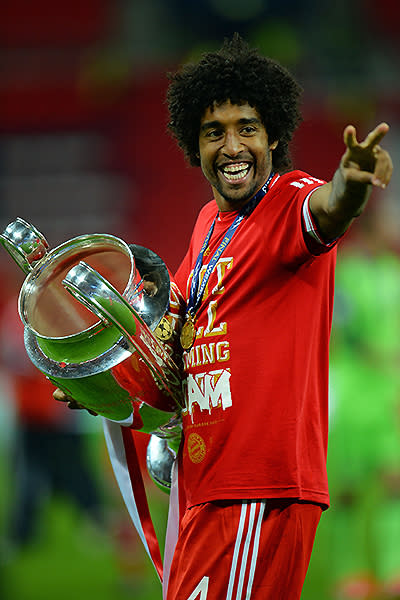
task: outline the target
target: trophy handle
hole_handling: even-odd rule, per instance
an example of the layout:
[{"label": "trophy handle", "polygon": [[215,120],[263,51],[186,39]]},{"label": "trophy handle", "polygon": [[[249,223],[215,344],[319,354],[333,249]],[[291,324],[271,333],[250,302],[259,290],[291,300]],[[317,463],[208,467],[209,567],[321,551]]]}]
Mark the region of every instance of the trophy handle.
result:
[{"label": "trophy handle", "polygon": [[131,345],[131,340],[136,334],[136,323],[132,316],[132,311],[131,307],[122,295],[103,277],[94,269],[85,262],[81,261],[69,271],[62,282],[63,286],[80,302],[84,305],[107,325],[113,324]]},{"label": "trophy handle", "polygon": [[22,270],[26,274],[30,273],[33,269],[32,265],[43,257],[49,249],[49,245],[45,237],[32,225],[17,216],[16,220],[9,223],[3,232],[0,236],[0,242]]},{"label": "trophy handle", "polygon": [[80,302],[103,321],[107,325],[112,325],[116,327],[128,343],[131,351],[136,351],[147,366],[156,380],[169,395],[176,399],[176,388],[181,380],[179,370],[166,350],[153,334],[149,327],[140,315],[112,285],[94,269],[81,260],[67,274],[62,282],[65,288]]},{"label": "trophy handle", "polygon": [[43,257],[47,252],[49,248],[49,244],[45,238],[35,227],[18,216],[17,219],[9,224],[0,236],[0,242],[24,273],[27,274],[33,269],[32,265]]}]

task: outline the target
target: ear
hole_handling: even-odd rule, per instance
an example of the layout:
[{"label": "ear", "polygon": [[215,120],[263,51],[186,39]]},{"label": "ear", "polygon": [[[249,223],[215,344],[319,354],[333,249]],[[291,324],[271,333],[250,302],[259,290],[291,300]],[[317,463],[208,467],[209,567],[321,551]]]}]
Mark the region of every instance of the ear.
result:
[{"label": "ear", "polygon": [[279,141],[280,140],[276,140],[270,144],[269,147],[270,150],[275,150],[278,145]]}]

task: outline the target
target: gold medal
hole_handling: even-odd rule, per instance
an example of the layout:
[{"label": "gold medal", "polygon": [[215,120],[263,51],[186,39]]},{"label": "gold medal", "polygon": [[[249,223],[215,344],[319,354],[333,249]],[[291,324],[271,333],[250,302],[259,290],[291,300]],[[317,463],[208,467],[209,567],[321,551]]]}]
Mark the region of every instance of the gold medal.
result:
[{"label": "gold medal", "polygon": [[171,338],[173,333],[173,329],[171,324],[169,320],[164,316],[161,320],[154,332],[154,333],[158,340],[162,341],[163,342],[167,341]]},{"label": "gold medal", "polygon": [[181,345],[184,350],[189,350],[192,346],[194,342],[196,335],[194,320],[189,312],[187,319],[182,328],[180,338]]}]

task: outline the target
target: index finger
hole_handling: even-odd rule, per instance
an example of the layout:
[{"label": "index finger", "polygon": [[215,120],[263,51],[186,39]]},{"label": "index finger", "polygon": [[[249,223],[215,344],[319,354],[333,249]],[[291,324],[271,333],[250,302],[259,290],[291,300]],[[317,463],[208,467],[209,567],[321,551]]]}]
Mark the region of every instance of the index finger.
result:
[{"label": "index finger", "polygon": [[345,128],[343,136],[345,145],[350,149],[354,148],[358,144],[356,136],[356,130],[354,126],[350,125],[349,125]]},{"label": "index finger", "polygon": [[367,148],[372,148],[378,144],[388,132],[390,128],[387,123],[383,122],[378,125],[375,129],[370,132],[365,139],[364,143]]}]

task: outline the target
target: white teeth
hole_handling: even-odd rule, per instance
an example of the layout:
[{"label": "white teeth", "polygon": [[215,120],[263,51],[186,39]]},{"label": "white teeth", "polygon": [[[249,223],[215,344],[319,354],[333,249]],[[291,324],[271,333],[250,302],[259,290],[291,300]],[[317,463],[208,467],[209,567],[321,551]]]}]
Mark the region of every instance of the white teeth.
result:
[{"label": "white teeth", "polygon": [[231,180],[237,180],[243,178],[244,174],[243,172],[239,172],[235,174],[231,174],[225,173],[224,174],[226,178],[226,179]]},{"label": "white teeth", "polygon": [[236,163],[234,164],[225,165],[222,169],[226,172],[235,172],[250,168],[248,167],[250,166],[246,163]]},{"label": "white teeth", "polygon": [[224,168],[224,170],[231,172],[242,170],[248,167],[249,166],[245,163],[237,163],[239,164],[234,164],[226,165]]},{"label": "white teeth", "polygon": [[247,173],[250,167],[247,163],[239,163],[235,164],[226,165],[222,170],[225,177],[229,180],[237,180],[243,178]]}]

